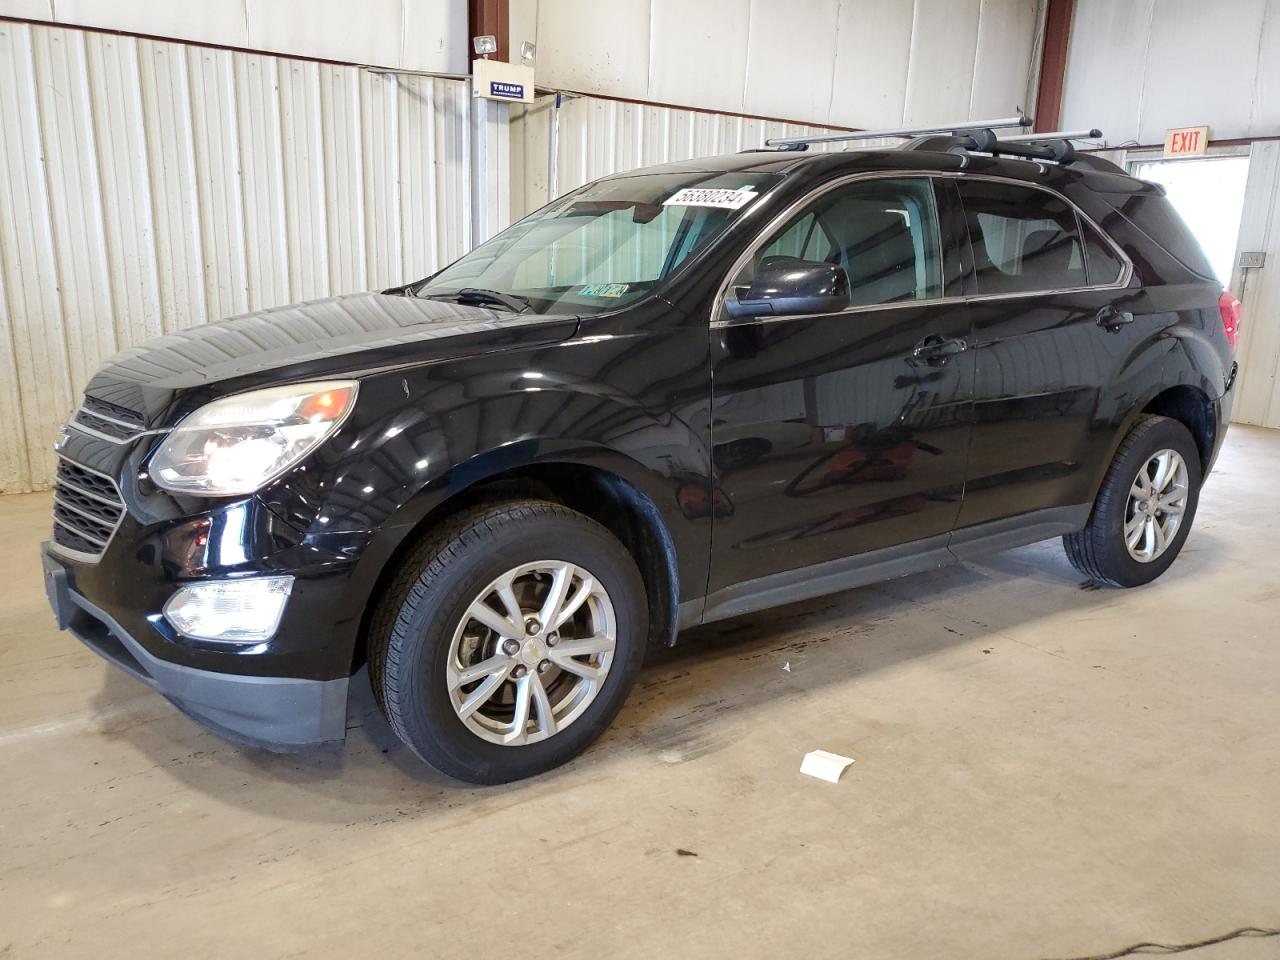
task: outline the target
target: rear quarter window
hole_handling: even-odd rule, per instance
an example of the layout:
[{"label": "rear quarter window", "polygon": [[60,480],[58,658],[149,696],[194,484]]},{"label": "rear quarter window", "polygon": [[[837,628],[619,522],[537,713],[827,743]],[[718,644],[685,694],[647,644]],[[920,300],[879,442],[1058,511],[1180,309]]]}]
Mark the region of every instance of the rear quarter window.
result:
[{"label": "rear quarter window", "polygon": [[1164,196],[1149,193],[1126,196],[1114,205],[1118,212],[1135,228],[1191,272],[1204,279],[1215,279],[1214,270],[1195,237],[1172,205]]}]

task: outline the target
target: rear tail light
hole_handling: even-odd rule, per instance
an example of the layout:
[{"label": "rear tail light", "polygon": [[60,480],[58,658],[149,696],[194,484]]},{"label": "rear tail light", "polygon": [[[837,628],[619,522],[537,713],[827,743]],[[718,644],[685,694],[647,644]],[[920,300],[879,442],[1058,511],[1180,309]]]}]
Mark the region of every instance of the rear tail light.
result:
[{"label": "rear tail light", "polygon": [[1224,291],[1219,298],[1219,308],[1224,331],[1232,351],[1236,348],[1240,321],[1241,303],[1228,291]]}]

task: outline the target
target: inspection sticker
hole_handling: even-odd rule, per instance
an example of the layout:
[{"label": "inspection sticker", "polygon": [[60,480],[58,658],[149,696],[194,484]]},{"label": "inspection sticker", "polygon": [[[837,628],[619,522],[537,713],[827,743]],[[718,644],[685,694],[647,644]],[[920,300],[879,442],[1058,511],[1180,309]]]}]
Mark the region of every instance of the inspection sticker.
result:
[{"label": "inspection sticker", "polygon": [[738,189],[716,188],[682,188],[665,201],[663,205],[697,206],[730,209],[739,209],[759,196],[753,188],[744,188]]},{"label": "inspection sticker", "polygon": [[578,296],[589,297],[617,298],[624,295],[629,287],[629,283],[596,283],[583,285],[578,291]]}]

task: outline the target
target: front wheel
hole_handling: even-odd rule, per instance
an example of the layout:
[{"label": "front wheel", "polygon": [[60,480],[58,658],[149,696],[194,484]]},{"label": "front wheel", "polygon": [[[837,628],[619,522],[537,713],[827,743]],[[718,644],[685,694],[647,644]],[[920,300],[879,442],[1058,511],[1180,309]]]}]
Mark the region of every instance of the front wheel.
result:
[{"label": "front wheel", "polygon": [[622,705],[641,665],[647,633],[647,605],[642,579],[630,554],[607,529],[579,513],[546,501],[519,501],[488,506],[464,515],[417,547],[382,602],[371,626],[369,663],[375,697],[396,734],[424,761],[459,780],[484,784],[502,783],[541,773],[577,755],[606,729]]},{"label": "front wheel", "polygon": [[1183,424],[1170,418],[1148,415],[1141,417],[1121,444],[1098,494],[1088,525],[1081,531],[1063,538],[1068,557],[1076,569],[1098,582],[1121,587],[1139,586],[1156,579],[1172,564],[1186,540],[1194,518],[1202,479],[1199,452],[1191,435]]}]

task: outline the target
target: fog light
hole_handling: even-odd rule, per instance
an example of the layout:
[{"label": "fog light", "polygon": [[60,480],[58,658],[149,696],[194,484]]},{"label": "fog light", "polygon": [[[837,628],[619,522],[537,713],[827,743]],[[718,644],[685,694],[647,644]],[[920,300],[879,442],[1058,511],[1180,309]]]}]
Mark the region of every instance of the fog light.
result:
[{"label": "fog light", "polygon": [[208,581],[189,584],[178,590],[164,606],[164,615],[177,631],[187,638],[234,643],[257,643],[270,639],[277,630],[294,580],[291,575],[240,580]]}]

